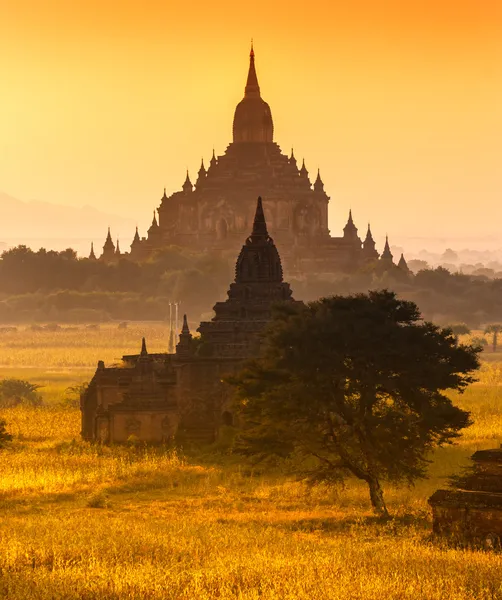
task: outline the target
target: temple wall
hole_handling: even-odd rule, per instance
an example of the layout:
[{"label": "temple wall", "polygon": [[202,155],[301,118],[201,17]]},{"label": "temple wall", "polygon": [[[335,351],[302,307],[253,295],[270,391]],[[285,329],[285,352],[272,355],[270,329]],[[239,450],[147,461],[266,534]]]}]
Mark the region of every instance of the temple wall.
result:
[{"label": "temple wall", "polygon": [[176,411],[168,410],[161,411],[157,410],[139,410],[133,411],[113,411],[110,416],[110,442],[122,443],[127,441],[133,436],[144,442],[153,443],[161,443],[173,438],[176,433],[179,418]]}]

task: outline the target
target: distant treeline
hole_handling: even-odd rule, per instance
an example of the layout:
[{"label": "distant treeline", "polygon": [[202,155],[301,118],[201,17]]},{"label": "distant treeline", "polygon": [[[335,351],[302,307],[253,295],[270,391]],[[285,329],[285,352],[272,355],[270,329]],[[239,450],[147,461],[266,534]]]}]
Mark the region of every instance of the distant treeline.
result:
[{"label": "distant treeline", "polygon": [[[176,247],[167,248],[140,265],[123,257],[116,264],[106,264],[99,261],[78,258],[71,248],[61,252],[41,250],[34,252],[23,245],[2,253],[0,264],[0,322],[69,322],[82,323],[110,320],[161,320],[167,318],[169,302],[180,301],[183,310],[195,321],[204,313],[208,317],[215,302],[224,298],[233,276],[234,264],[222,257],[188,252]],[[398,269],[384,272],[367,265],[362,271],[352,275],[322,275],[308,274],[301,278],[289,278],[295,298],[307,301],[334,294],[346,294],[384,288],[392,289],[402,297],[416,302],[426,318],[441,323],[464,322],[474,329],[486,323],[502,322],[502,280],[449,272],[445,268],[427,269],[408,276]]]}]

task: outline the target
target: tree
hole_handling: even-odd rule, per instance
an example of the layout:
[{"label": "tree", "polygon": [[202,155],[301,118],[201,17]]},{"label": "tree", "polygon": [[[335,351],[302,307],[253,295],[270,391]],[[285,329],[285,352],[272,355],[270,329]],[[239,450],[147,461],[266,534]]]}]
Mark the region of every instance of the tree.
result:
[{"label": "tree", "polygon": [[36,384],[32,384],[28,381],[12,378],[0,380],[0,406],[3,407],[15,406],[20,404],[24,404],[32,406],[40,406],[42,403],[42,399],[38,391],[41,387]]},{"label": "tree", "polygon": [[452,332],[455,337],[457,343],[458,343],[458,339],[460,335],[468,335],[472,332],[471,331],[468,326],[464,323],[460,323],[456,324],[453,324],[449,326],[449,328]]},{"label": "tree", "polygon": [[451,331],[421,320],[417,306],[412,302],[399,300],[394,293],[384,290],[344,297],[336,296],[299,306],[281,306],[264,335],[261,357],[251,362],[230,381],[237,389],[237,401],[243,427],[237,446],[238,451],[259,459],[274,454],[286,457],[293,453],[310,461],[310,476],[318,480],[335,480],[351,474],[367,483],[372,504],[377,514],[388,515],[380,482],[384,480],[411,483],[426,476],[427,456],[432,448],[452,442],[470,422],[469,413],[454,406],[443,391],[450,389],[461,392],[474,380],[473,373],[479,366],[479,348],[456,343]]},{"label": "tree", "polygon": [[5,426],[6,425],[5,421],[0,419],[0,448],[3,448],[7,443],[8,442],[12,440],[12,436],[6,431]]},{"label": "tree", "polygon": [[473,345],[478,346],[483,349],[488,345],[487,339],[481,336],[473,336],[469,342]]},{"label": "tree", "polygon": [[502,330],[502,325],[500,324],[489,324],[485,329],[484,333],[487,334],[492,334],[492,346],[493,352],[497,352],[498,340],[498,335]]}]

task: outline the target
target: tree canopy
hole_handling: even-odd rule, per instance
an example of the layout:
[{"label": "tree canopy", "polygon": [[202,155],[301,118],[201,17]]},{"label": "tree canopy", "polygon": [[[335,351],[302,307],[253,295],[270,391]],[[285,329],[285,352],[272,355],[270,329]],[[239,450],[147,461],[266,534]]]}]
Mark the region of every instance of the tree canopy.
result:
[{"label": "tree canopy", "polygon": [[492,346],[493,352],[497,352],[498,342],[498,336],[502,331],[502,324],[497,323],[493,323],[486,326],[485,331],[486,334],[492,334]]},{"label": "tree canopy", "polygon": [[376,291],[365,294],[329,297],[299,307],[281,306],[264,336],[262,355],[231,380],[236,387],[243,428],[237,448],[240,452],[260,458],[274,454],[288,456],[294,453],[309,462],[308,470],[311,477],[323,480],[342,479],[349,474],[367,482],[372,504],[377,513],[387,515],[381,484],[384,480],[409,483],[425,476],[431,448],[452,442],[470,422],[468,413],[454,406],[445,394],[446,390],[463,391],[474,379],[474,372],[479,367],[478,348],[457,343],[452,331],[421,320],[419,311],[415,303],[398,299],[393,292]]}]

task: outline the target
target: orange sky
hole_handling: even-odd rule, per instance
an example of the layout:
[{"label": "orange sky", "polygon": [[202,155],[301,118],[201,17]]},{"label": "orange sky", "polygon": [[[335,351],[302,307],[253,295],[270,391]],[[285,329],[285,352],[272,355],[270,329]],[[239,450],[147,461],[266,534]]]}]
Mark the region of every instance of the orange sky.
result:
[{"label": "orange sky", "polygon": [[220,155],[230,140],[233,110],[243,94],[248,62],[249,40],[253,36],[262,95],[272,108],[276,140],[286,152],[294,145],[297,158],[304,157],[312,176],[319,165],[331,203],[330,221],[333,234],[339,235],[350,206],[360,230],[371,220],[375,234],[463,235],[502,232],[502,2],[498,0],[403,0],[284,1],[224,2],[133,0],[0,0],[0,190],[17,197],[79,205],[86,204],[135,217],[144,228],[166,185],[169,193],[181,187],[187,166],[194,178],[202,157],[209,159],[213,145]]}]

